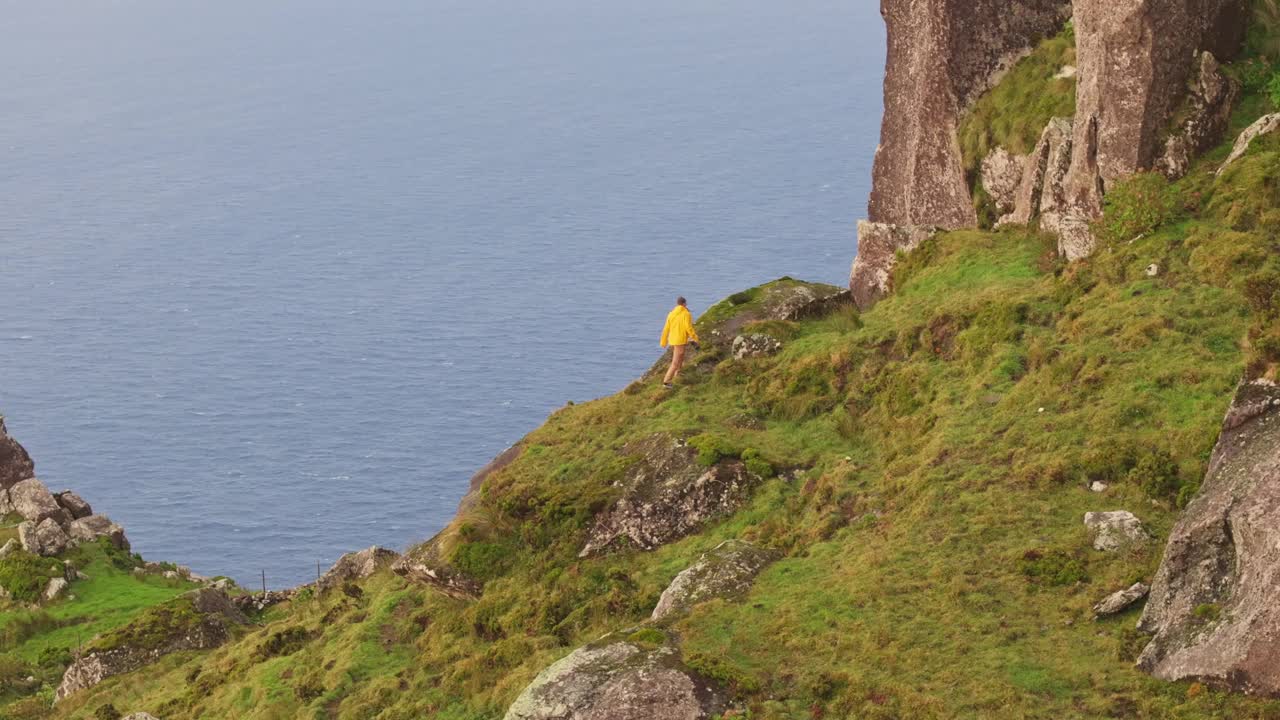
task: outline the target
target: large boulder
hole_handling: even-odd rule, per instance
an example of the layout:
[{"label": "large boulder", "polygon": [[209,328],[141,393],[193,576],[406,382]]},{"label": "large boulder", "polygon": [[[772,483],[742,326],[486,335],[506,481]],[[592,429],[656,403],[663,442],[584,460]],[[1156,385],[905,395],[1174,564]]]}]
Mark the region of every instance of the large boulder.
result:
[{"label": "large boulder", "polygon": [[6,489],[21,481],[34,476],[34,464],[27,452],[18,442],[8,435],[3,418],[0,416],[0,490]]},{"label": "large boulder", "polygon": [[1150,536],[1138,518],[1129,511],[1086,512],[1083,522],[1093,535],[1093,547],[1100,551],[1115,551],[1136,544],[1144,543],[1150,540]]},{"label": "large boulder", "polygon": [[849,285],[853,300],[859,308],[866,310],[892,291],[892,273],[900,253],[910,252],[938,232],[935,227],[915,226],[903,226],[865,221],[859,221],[858,226],[858,252],[851,270]]},{"label": "large boulder", "polygon": [[720,689],[682,664],[679,651],[668,643],[655,647],[648,643],[606,639],[597,644],[579,649],[542,671],[511,705],[503,720],[705,720],[725,712],[726,701]]},{"label": "large boulder", "polygon": [[868,208],[869,221],[903,226],[938,226],[951,229],[976,226],[977,221],[963,167],[957,133],[960,117],[1014,62],[1032,49],[1042,39],[1059,31],[1071,12],[1068,0],[884,0],[880,4],[888,33],[883,122],[873,170],[873,185]]},{"label": "large boulder", "polygon": [[360,551],[344,554],[337,562],[316,581],[317,590],[324,591],[352,581],[369,577],[382,568],[390,566],[400,558],[400,553],[381,547],[374,546]]},{"label": "large boulder", "polygon": [[1155,635],[1139,657],[1138,666],[1159,678],[1172,681],[1191,679],[1242,692],[1280,696],[1280,578],[1280,387],[1268,380],[1242,384],[1226,417],[1199,495],[1191,502],[1171,533],[1138,628]]},{"label": "large boulder", "polygon": [[69,515],[57,502],[46,486],[36,478],[29,478],[15,484],[9,488],[9,497],[14,510],[25,519],[37,523],[47,518],[52,518],[69,521]]},{"label": "large boulder", "polygon": [[74,492],[70,490],[65,490],[54,495],[56,502],[69,513],[72,519],[81,519],[94,514],[90,504]]},{"label": "large boulder", "polygon": [[130,550],[130,545],[122,527],[103,515],[91,515],[72,521],[69,526],[69,533],[71,540],[77,543],[82,542],[92,542],[102,537],[108,538],[112,545],[121,550]]},{"label": "large boulder", "polygon": [[1182,119],[1175,131],[1165,141],[1164,150],[1156,162],[1155,168],[1174,181],[1184,176],[1195,158],[1218,144],[1229,126],[1231,114],[1240,91],[1239,84],[1223,72],[1215,57],[1210,52],[1203,52],[1181,112]]},{"label": "large boulder", "polygon": [[750,586],[757,574],[777,558],[777,554],[744,541],[728,540],[706,553],[695,563],[677,575],[663,592],[651,616],[651,620],[658,621],[682,612],[703,601],[719,597],[730,597],[745,592]]},{"label": "large boulder", "polygon": [[1162,148],[1164,130],[1189,91],[1187,82],[1204,50],[1223,60],[1233,56],[1241,43],[1246,14],[1244,0],[1073,0],[1078,63],[1077,104],[1070,171],[1066,180],[1068,207],[1059,215],[1060,251],[1070,260],[1090,255],[1095,244],[1087,223],[1101,214],[1103,197],[1109,185],[1134,173],[1153,168]]},{"label": "large boulder", "polygon": [[55,694],[55,702],[114,676],[134,671],[174,652],[211,649],[227,643],[236,627],[246,625],[248,621],[223,592],[209,588],[201,588],[149,609],[124,626],[94,639],[67,669]]},{"label": "large boulder", "polygon": [[1012,154],[1002,147],[997,147],[988,154],[981,164],[980,177],[983,188],[991,198],[1000,216],[1013,212],[1022,182],[1024,171],[1028,163],[1028,158]]},{"label": "large boulder", "polygon": [[1229,165],[1237,160],[1247,152],[1252,142],[1258,137],[1280,129],[1280,113],[1274,113],[1263,116],[1246,128],[1237,138],[1229,155],[1218,170],[1217,174],[1221,175]]},{"label": "large boulder", "polygon": [[597,520],[580,555],[584,557],[599,553],[622,541],[642,550],[651,550],[695,532],[711,520],[726,516],[742,506],[761,479],[748,472],[742,462],[725,461],[709,468],[698,465],[695,451],[682,441],[663,435],[657,435],[630,445],[624,451],[640,459],[621,481],[621,496]]},{"label": "large boulder", "polygon": [[60,525],[51,518],[46,518],[38,523],[27,521],[20,524],[18,529],[20,542],[25,550],[30,553],[47,557],[59,554],[65,550],[70,543],[70,539]]}]

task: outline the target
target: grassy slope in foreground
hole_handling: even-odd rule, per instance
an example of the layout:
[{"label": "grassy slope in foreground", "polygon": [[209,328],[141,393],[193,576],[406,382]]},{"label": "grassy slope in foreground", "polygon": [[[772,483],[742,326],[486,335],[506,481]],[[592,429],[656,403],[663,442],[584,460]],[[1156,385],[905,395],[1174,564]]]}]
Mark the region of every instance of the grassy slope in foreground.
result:
[{"label": "grassy slope in foreground", "polygon": [[[247,638],[208,654],[170,657],[145,672],[109,681],[58,707],[62,717],[87,717],[104,702],[165,717],[495,718],[539,670],[584,642],[644,620],[667,581],[705,550],[726,537],[743,537],[785,552],[741,602],[709,602],[676,623],[686,660],[732,687],[754,718],[869,717],[1280,717],[1278,704],[1150,679],[1133,668],[1135,611],[1095,623],[1088,608],[1103,595],[1153,573],[1161,544],[1113,555],[1092,551],[1081,521],[1084,511],[1129,508],[1162,539],[1201,476],[1224,410],[1249,355],[1243,338],[1261,322],[1242,292],[1263,257],[1277,258],[1275,204],[1280,143],[1268,139],[1218,180],[1205,174],[1222,148],[1169,193],[1180,202],[1162,226],[1139,240],[1104,246],[1093,260],[1065,268],[1052,260],[1052,240],[1020,229],[945,234],[914,255],[899,271],[899,292],[870,311],[766,327],[788,341],[776,358],[708,363],[672,395],[650,383],[602,400],[563,408],[525,440],[522,457],[487,481],[479,504],[452,527],[448,559],[487,582],[482,600],[462,603],[384,573],[349,595],[339,591],[274,610]],[[576,557],[591,518],[614,497],[611,482],[626,470],[622,446],[656,432],[713,440],[732,453],[751,449],[777,467],[807,467],[801,478],[766,482],[749,507],[703,533],[649,553],[625,551],[594,560]],[[1113,484],[1105,495],[1085,489],[1091,479]]]}]

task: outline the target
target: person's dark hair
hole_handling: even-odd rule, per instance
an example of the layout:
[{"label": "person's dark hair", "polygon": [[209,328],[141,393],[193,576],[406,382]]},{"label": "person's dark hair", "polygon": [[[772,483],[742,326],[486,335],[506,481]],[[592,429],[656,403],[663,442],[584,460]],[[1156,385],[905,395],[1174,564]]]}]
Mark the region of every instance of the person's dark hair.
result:
[{"label": "person's dark hair", "polygon": [[682,296],[678,296],[676,300],[677,304],[681,306],[685,306],[687,303],[686,299]]}]

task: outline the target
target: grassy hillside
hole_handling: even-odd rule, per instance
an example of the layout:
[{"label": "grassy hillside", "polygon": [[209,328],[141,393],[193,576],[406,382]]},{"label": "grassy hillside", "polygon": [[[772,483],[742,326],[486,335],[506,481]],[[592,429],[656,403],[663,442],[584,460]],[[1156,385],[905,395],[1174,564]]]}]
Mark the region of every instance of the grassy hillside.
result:
[{"label": "grassy hillside", "polygon": [[[215,651],[172,655],[143,671],[115,678],[49,709],[47,701],[67,653],[85,636],[118,626],[183,588],[130,574],[100,548],[84,551],[88,580],[74,584],[75,598],[39,612],[0,611],[1,717],[106,717],[143,709],[163,718],[497,718],[538,671],[587,641],[643,622],[674,575],[725,538],[746,538],[783,554],[739,601],[709,601],[666,628],[680,637],[685,662],[730,688],[747,718],[1058,718],[1063,717],[1280,718],[1280,703],[1152,680],[1131,664],[1145,641],[1133,631],[1137,609],[1100,622],[1089,611],[1099,598],[1153,574],[1168,530],[1197,487],[1234,387],[1243,374],[1276,376],[1280,342],[1280,136],[1272,135],[1219,177],[1212,174],[1230,147],[1226,141],[1177,184],[1143,175],[1113,190],[1099,232],[1106,239],[1093,259],[1068,266],[1054,257],[1055,240],[1024,228],[942,234],[901,262],[894,295],[863,314],[848,308],[818,319],[748,325],[785,343],[777,356],[735,361],[721,348],[707,347],[673,393],[650,380],[598,401],[563,407],[523,441],[519,458],[487,479],[477,501],[444,533],[439,552],[454,568],[485,583],[479,600],[456,600],[383,571],[369,580],[270,609],[245,636]],[[600,557],[578,558],[589,527],[620,492],[615,484],[636,460],[624,449],[657,434],[688,439],[706,462],[740,456],[764,480],[745,509],[698,534],[648,553],[625,548]],[[1158,537],[1157,543],[1114,554],[1093,551],[1081,519],[1085,511],[1129,509]],[[704,332],[755,308],[770,288],[756,288],[714,306],[699,320]],[[1262,85],[1250,86],[1234,123],[1237,130],[1272,107]],[[1033,132],[1011,126],[997,132],[1032,139]],[[1094,480],[1111,486],[1104,494],[1087,489]],[[1045,46],[1065,53],[1062,37]]]}]

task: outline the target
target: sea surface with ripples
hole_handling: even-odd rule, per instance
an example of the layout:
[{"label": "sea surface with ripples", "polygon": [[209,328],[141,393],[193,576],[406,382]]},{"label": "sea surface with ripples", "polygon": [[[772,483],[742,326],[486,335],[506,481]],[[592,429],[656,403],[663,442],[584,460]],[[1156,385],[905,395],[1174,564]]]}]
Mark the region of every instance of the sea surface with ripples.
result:
[{"label": "sea surface with ripples", "polygon": [[675,294],[687,294],[695,313],[729,293],[783,275],[842,284],[855,249],[854,222],[863,214],[879,121],[884,42],[876,4],[868,0],[652,0],[642,3],[554,0],[520,3],[485,0],[259,1],[71,0],[4,4],[0,43],[6,90],[0,98],[0,411],[53,489],[73,488],[126,527],[140,553],[256,583],[262,570],[274,587],[302,582],[343,552],[376,543],[398,548],[432,535],[450,518],[472,472],[563,404],[614,393],[656,360],[658,331]]}]

